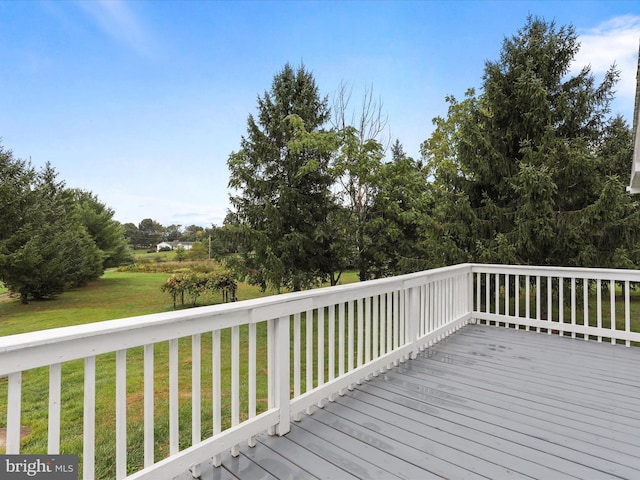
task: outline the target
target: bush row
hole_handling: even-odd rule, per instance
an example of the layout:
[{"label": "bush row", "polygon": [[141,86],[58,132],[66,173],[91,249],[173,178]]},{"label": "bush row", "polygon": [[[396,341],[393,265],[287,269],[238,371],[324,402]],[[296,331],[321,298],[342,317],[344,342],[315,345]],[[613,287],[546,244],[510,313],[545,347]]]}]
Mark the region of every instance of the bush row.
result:
[{"label": "bush row", "polygon": [[180,298],[181,305],[184,305],[185,293],[191,300],[194,307],[197,303],[198,298],[202,295],[219,291],[222,295],[222,302],[236,301],[237,284],[231,271],[219,266],[208,272],[198,272],[194,271],[179,273],[173,275],[167,279],[161,290],[167,292],[172,296],[174,309],[176,307],[177,299]]},{"label": "bush row", "polygon": [[193,271],[195,272],[206,273],[214,271],[220,266],[214,261],[166,262],[153,263],[143,261],[128,265],[119,267],[118,271],[150,273],[172,273],[170,274],[187,273]]}]

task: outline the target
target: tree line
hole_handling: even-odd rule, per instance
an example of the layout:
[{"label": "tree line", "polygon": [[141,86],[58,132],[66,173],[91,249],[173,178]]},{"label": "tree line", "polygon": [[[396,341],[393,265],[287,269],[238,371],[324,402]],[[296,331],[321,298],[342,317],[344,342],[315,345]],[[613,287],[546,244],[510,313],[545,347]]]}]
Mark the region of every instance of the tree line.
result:
[{"label": "tree line", "polygon": [[486,62],[480,91],[468,90],[461,101],[449,95],[447,116],[434,118],[434,132],[422,143],[420,160],[407,157],[399,140],[388,148],[383,134],[387,123],[368,91],[360,110],[349,111],[349,96],[342,85],[332,100],[322,96],[311,72],[303,65],[296,69],[288,64],[274,76],[271,88],[258,98],[256,115],[248,115],[246,135],[241,137],[239,150],[229,155],[231,208],[221,232],[234,239],[240,266],[248,280],[266,287],[300,290],[325,279],[337,284],[343,270],[356,267],[362,280],[469,261],[524,264],[630,268],[639,265],[640,212],[636,198],[625,192],[632,156],[632,131],[622,117],[611,115],[610,107],[619,73],[613,65],[599,84],[587,65],[574,75],[570,69],[580,44],[574,28],[530,16],[521,30],[504,39],[498,60]]},{"label": "tree line", "polygon": [[179,248],[176,249],[176,259],[180,261],[184,259],[195,260],[211,259],[222,260],[235,252],[235,245],[232,237],[224,232],[224,228],[214,225],[204,227],[193,224],[186,227],[176,224],[165,226],[150,218],[145,218],[136,225],[132,223],[123,224],[124,236],[131,247],[138,250],[145,249],[149,251],[156,251],[157,245],[163,242],[179,241],[192,243],[191,249],[187,251]]},{"label": "tree line", "polygon": [[100,277],[107,268],[130,262],[132,255],[125,239],[123,227],[113,219],[114,212],[99,201],[95,195],[85,190],[67,188],[50,164],[39,170],[35,169],[30,163],[15,158],[11,150],[6,149],[0,145],[0,249],[0,280],[9,290],[20,294],[22,303],[27,303],[30,297],[43,298],[60,293],[68,288],[83,285]]},{"label": "tree line", "polygon": [[216,236],[216,228],[218,227],[213,226],[205,228],[197,225],[191,225],[184,227],[182,225],[172,224],[168,226],[164,226],[155,220],[146,217],[137,224],[131,223],[124,223],[124,234],[130,244],[136,249],[155,248],[156,245],[164,241],[169,242],[175,241],[194,242],[208,241],[209,236]]},{"label": "tree line", "polygon": [[211,252],[239,277],[266,288],[301,290],[325,281],[337,284],[343,271],[355,268],[363,280],[469,261],[523,264],[634,268],[640,263],[640,211],[636,197],[625,192],[632,156],[632,132],[627,122],[609,111],[619,74],[614,65],[598,83],[587,65],[575,74],[569,73],[580,43],[574,28],[530,16],[523,28],[503,41],[498,60],[486,62],[480,90],[469,89],[461,100],[449,95],[447,116],[435,118],[433,134],[421,144],[421,159],[408,157],[399,141],[389,142],[387,120],[369,88],[358,108],[351,108],[349,89],[342,83],[331,100],[321,95],[312,73],[302,66],[296,69],[288,64],[274,76],[270,89],[258,97],[257,112],[247,117],[247,132],[228,159],[231,208],[222,227],[164,226],[151,219],[123,225],[113,220],[114,213],[90,192],[66,187],[50,164],[39,170],[0,147],[0,281],[27,302],[30,297],[43,298],[98,278],[106,268],[131,262],[130,244],[135,248],[149,248],[164,240],[193,241],[203,252]]}]

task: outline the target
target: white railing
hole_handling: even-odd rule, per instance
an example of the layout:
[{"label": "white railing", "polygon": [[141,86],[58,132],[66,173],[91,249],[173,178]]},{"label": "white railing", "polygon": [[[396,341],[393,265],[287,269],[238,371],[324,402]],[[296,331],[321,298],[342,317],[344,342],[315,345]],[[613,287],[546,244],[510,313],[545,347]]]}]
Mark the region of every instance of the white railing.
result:
[{"label": "white railing", "polygon": [[[21,420],[28,424],[33,415],[42,418],[43,412],[21,411],[28,390],[31,403],[41,402],[47,411],[47,452],[30,448],[28,453],[78,453],[81,448],[82,478],[155,479],[176,476],[191,468],[197,476],[197,465],[211,457],[216,465],[225,450],[237,455],[240,442],[254,443],[253,437],[263,431],[281,435],[290,430],[290,419],[298,420],[300,413],[333,398],[363,381],[415,356],[417,352],[460,328],[472,318],[474,281],[472,265],[461,265],[397,277],[227,304],[42,331],[0,338],[0,397],[6,395],[6,436],[6,454],[21,453]],[[49,389],[34,401],[34,384],[48,383]],[[114,426],[105,432],[95,426],[112,417]],[[82,418],[69,420],[64,414],[66,410],[81,411]],[[82,441],[67,438],[74,429],[81,431]],[[100,464],[104,458],[115,459],[115,467]],[[140,462],[131,459],[141,449]],[[157,444],[169,446],[160,452]]]},{"label": "white railing", "polygon": [[586,340],[609,341],[613,344],[620,343],[630,346],[632,342],[640,342],[640,327],[633,328],[631,291],[640,289],[640,270],[628,270],[522,266],[493,265],[472,265],[475,286],[474,319],[482,323],[519,328],[552,334],[568,335]]}]

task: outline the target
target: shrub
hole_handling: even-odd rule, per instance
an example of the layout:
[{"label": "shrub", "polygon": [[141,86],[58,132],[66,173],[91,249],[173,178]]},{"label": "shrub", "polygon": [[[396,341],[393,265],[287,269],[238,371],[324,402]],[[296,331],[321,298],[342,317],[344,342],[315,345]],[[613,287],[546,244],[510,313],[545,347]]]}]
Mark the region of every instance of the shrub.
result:
[{"label": "shrub", "polygon": [[174,309],[176,307],[178,296],[183,306],[185,293],[191,298],[193,306],[196,306],[198,298],[202,295],[219,291],[222,293],[222,302],[235,301],[236,299],[237,284],[231,271],[222,267],[218,267],[206,273],[202,272],[192,271],[174,274],[166,280],[165,284],[162,285],[161,290],[169,293],[172,297]]}]

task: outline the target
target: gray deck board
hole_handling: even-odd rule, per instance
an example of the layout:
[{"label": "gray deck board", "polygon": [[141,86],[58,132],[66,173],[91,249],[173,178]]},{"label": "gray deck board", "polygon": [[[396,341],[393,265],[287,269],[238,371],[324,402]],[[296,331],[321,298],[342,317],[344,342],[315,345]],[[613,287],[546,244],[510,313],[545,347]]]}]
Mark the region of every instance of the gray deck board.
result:
[{"label": "gray deck board", "polygon": [[[319,455],[323,452],[327,452],[326,446],[322,447],[318,439],[311,435],[308,435],[307,441],[303,440],[305,436],[304,432],[299,432],[296,436],[297,443],[286,436],[278,439],[278,441],[271,441],[263,436],[259,440],[266,448],[271,450],[279,455],[292,459],[293,463],[300,469],[313,474],[317,478],[328,480],[335,478],[342,478],[346,480],[361,478],[369,472],[371,468],[370,465],[359,466],[351,462],[349,458],[344,459],[341,465],[337,458],[336,452],[323,456]],[[349,471],[354,471],[358,473],[360,477],[350,474]],[[325,458],[330,459],[328,463]]]},{"label": "gray deck board", "polygon": [[[283,438],[260,435],[254,448],[242,447],[239,458],[224,456],[222,468],[213,468],[210,463],[203,465],[203,479],[313,478],[330,479],[527,478],[550,479],[640,479],[640,349],[512,329],[470,325],[421,353],[417,358],[371,380],[293,423],[291,432]],[[185,480],[191,476],[186,472],[180,479]]]}]

